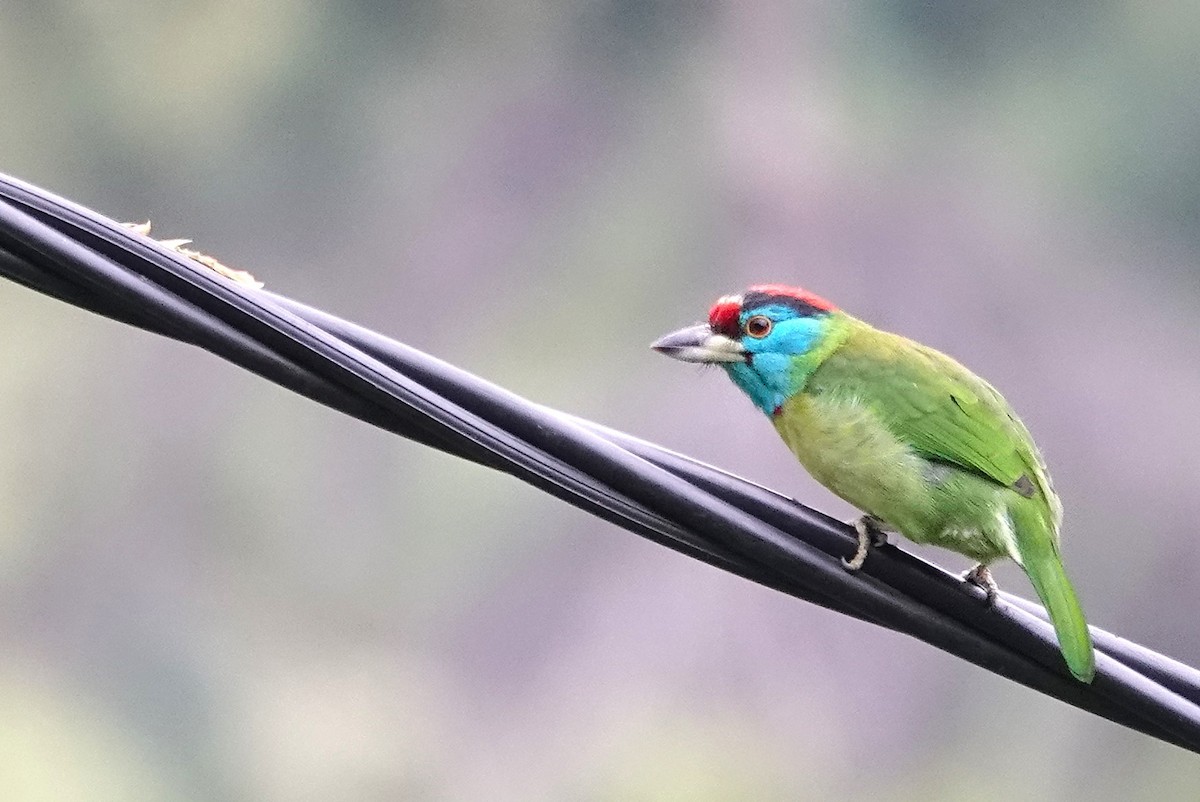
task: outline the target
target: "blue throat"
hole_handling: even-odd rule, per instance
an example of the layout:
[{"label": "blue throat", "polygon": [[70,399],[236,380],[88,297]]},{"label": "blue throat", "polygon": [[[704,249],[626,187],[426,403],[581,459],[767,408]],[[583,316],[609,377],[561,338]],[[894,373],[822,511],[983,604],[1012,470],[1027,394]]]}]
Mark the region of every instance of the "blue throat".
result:
[{"label": "blue throat", "polygon": [[[779,354],[761,354],[753,358],[754,365],[743,363],[731,363],[724,366],[732,381],[749,396],[753,403],[768,415],[774,415],[786,400],[802,388],[802,382],[792,382],[789,375],[791,371],[786,368],[791,359]],[[779,366],[778,362],[783,362],[784,366]],[[764,370],[765,364],[771,367]]]}]

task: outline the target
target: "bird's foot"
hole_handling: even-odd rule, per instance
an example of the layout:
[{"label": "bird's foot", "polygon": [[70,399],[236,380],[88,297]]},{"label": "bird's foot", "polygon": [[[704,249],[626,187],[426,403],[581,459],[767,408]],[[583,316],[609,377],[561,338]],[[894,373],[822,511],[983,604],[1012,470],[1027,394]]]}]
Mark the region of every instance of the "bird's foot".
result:
[{"label": "bird's foot", "polygon": [[887,536],[882,527],[882,520],[870,515],[865,515],[854,521],[854,526],[858,539],[857,547],[855,553],[850,559],[842,558],[842,562],[845,568],[850,571],[857,571],[861,569],[871,548],[887,544]]},{"label": "bird's foot", "polygon": [[998,586],[991,574],[987,565],[980,563],[962,575],[963,580],[984,590],[986,597],[986,602],[988,606],[994,605],[998,595]]}]

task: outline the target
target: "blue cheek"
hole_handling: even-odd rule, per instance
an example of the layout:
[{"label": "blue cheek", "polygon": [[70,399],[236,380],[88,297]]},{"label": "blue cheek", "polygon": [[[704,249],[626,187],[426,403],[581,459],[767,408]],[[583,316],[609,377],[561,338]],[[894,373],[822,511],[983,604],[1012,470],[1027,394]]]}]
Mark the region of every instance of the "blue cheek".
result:
[{"label": "blue cheek", "polygon": [[777,383],[779,379],[791,373],[792,356],[788,354],[773,352],[758,353],[753,358],[753,370],[762,376],[766,382],[773,384]]},{"label": "blue cheek", "polygon": [[727,372],[736,385],[746,393],[757,406],[769,415],[799,389],[800,380],[795,369],[795,358],[807,352],[820,337],[823,322],[810,318],[793,318],[778,322],[773,332],[765,339],[756,341],[746,338],[742,340],[752,355],[752,364],[736,363],[725,365]]}]

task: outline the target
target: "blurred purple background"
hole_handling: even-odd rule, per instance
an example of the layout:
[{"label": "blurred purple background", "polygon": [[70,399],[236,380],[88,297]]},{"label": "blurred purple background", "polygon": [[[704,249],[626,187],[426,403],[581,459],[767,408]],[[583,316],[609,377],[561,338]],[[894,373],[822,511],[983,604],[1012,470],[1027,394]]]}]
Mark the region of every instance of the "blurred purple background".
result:
[{"label": "blurred purple background", "polygon": [[[316,0],[16,3],[0,15],[0,168],[123,220],[153,219],[158,237],[182,237],[283,292],[425,349],[538,401],[604,422],[733,470],[845,518],[854,512],[808,479],[762,418],[718,372],[691,371],[646,349],[656,335],[701,317],[715,296],[764,280],[804,284],[855,314],[951,353],[1000,386],[1037,435],[1064,499],[1066,558],[1091,622],[1198,665],[1200,399],[1200,5],[1007,3],[323,2]],[[5,799],[171,800],[1096,799],[1197,799],[1200,771],[1194,757],[1043,697],[905,638],[784,597],[654,546],[513,481],[347,420],[205,354],[0,283],[0,795]],[[1027,580],[1011,565],[997,572],[1003,587],[1030,596]],[[967,563],[949,552],[921,551],[954,571]]]}]

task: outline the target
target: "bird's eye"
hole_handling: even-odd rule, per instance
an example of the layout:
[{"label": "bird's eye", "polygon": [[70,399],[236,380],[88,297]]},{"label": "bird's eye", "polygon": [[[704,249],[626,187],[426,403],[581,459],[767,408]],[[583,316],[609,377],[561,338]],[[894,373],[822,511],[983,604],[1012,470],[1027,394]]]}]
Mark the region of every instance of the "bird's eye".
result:
[{"label": "bird's eye", "polygon": [[746,334],[754,338],[759,339],[766,337],[771,331],[773,324],[770,318],[764,315],[756,315],[749,318],[745,323],[743,328]]}]

